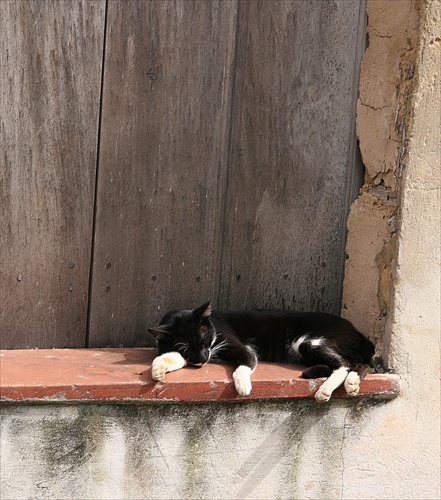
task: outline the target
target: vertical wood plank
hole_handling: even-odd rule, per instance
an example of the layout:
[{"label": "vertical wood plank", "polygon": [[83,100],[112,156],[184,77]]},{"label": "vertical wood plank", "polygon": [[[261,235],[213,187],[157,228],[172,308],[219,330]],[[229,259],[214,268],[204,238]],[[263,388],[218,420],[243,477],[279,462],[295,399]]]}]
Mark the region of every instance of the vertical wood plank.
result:
[{"label": "vertical wood plank", "polygon": [[96,158],[104,20],[104,0],[72,2],[68,0],[36,1],[2,0],[0,8],[0,87],[1,145],[1,206],[0,211],[1,237],[1,347],[7,348],[84,346],[86,334],[94,185]]},{"label": "vertical wood plank", "polygon": [[220,267],[220,232],[225,185],[229,118],[230,114],[237,6],[237,1],[131,1],[111,0],[109,4],[100,153],[90,329],[90,346],[145,344],[147,327],[158,320],[167,309],[191,306],[212,299],[216,304]]},{"label": "vertical wood plank", "polygon": [[232,221],[224,245],[224,275],[229,277],[221,300],[231,308],[254,307],[279,307],[308,310],[320,310],[338,313],[340,309],[343,266],[341,256],[346,233],[345,224],[350,197],[346,197],[347,179],[353,166],[353,117],[355,112],[356,80],[359,32],[360,3],[342,0],[301,2],[295,1],[255,1],[248,2],[241,25],[246,32],[241,48],[244,74],[237,81],[233,138],[228,220]]}]

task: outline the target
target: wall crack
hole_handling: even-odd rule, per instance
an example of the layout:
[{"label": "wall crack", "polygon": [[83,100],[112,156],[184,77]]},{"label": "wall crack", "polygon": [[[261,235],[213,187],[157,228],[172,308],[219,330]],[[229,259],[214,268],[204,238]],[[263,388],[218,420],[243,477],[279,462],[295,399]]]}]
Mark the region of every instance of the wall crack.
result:
[{"label": "wall crack", "polygon": [[375,111],[383,110],[384,109],[390,108],[393,106],[390,104],[386,105],[377,107],[368,104],[364,102],[363,101],[360,97],[359,100],[360,104],[366,107]]},{"label": "wall crack", "polygon": [[340,447],[341,467],[341,492],[340,499],[343,500],[344,490],[345,470],[345,466],[344,455],[343,451],[346,435],[347,419],[350,411],[350,407],[346,411],[343,421],[343,429],[341,443]]}]

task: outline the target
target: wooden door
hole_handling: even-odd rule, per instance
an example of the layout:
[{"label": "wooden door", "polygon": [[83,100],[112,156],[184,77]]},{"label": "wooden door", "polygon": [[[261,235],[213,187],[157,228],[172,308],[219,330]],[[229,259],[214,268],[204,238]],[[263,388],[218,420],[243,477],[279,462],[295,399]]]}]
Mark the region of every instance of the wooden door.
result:
[{"label": "wooden door", "polygon": [[210,299],[216,308],[280,307],[338,312],[340,308],[347,211],[361,181],[354,129],[359,66],[365,43],[365,2],[302,0],[101,0],[72,2],[67,0],[17,2],[12,0],[0,4],[2,50],[1,73],[2,165],[2,305],[2,347],[48,347],[149,345],[148,326],[157,322],[168,308],[192,307]]},{"label": "wooden door", "polygon": [[216,298],[219,274],[220,221],[225,213],[222,202],[227,172],[226,166],[234,57],[236,2],[202,1],[192,2],[132,2],[110,1],[106,49],[96,224],[90,340],[92,345],[108,345],[145,339],[148,324],[157,321],[167,308],[191,306],[208,298]]},{"label": "wooden door", "polygon": [[105,0],[74,2],[67,0],[44,1],[36,0],[21,1],[3,0],[0,4],[0,95],[1,134],[0,187],[1,260],[0,269],[1,348],[84,346],[89,302],[89,281],[102,66],[102,54],[105,14]]},{"label": "wooden door", "polygon": [[354,122],[358,83],[358,69],[364,49],[364,3],[341,1],[262,1],[250,1],[243,10],[240,25],[242,31],[235,92],[231,157],[229,164],[228,233],[223,244],[222,264],[224,277],[222,303],[231,308],[247,307],[273,307],[339,313],[344,267],[345,225],[350,203],[356,195],[362,180],[362,168],[356,156],[355,126]]},{"label": "wooden door", "polygon": [[109,2],[104,88],[90,333],[90,345],[141,344],[149,338],[145,331],[170,308],[192,307],[209,299],[218,308],[277,307],[340,311],[346,216],[354,191],[350,185],[354,170],[354,118],[358,65],[363,51],[364,15],[362,3],[344,2],[254,1],[248,2],[201,1]]}]

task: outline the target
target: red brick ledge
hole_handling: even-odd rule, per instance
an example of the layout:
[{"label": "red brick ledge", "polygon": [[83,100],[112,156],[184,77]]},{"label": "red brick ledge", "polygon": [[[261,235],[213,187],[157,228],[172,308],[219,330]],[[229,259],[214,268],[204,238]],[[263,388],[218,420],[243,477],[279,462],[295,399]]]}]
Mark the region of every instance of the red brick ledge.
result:
[{"label": "red brick ledge", "polygon": [[[85,401],[117,402],[132,401],[235,401],[259,399],[279,399],[312,398],[322,379],[308,380],[299,378],[303,367],[260,362],[252,377],[253,388],[250,397],[237,396],[232,379],[232,367],[221,364],[210,363],[201,368],[186,367],[179,371],[167,374],[163,381],[157,382],[151,379],[151,363],[157,353],[156,349],[138,348],[91,349],[0,350],[0,399],[4,402],[33,401],[38,402]],[[398,395],[400,388],[399,376],[388,374],[367,375],[362,383],[359,396],[384,399],[390,399]],[[334,397],[348,397],[341,386],[334,392]]]}]

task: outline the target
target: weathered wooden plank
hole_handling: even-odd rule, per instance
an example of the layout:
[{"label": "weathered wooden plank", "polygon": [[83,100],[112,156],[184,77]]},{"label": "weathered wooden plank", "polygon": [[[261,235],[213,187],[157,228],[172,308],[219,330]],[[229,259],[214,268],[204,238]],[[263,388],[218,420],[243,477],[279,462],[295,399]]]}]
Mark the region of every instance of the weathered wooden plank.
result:
[{"label": "weathered wooden plank", "polygon": [[346,196],[348,179],[354,166],[354,148],[353,119],[355,108],[357,61],[360,57],[359,30],[365,30],[359,23],[361,3],[344,1],[256,1],[249,2],[240,24],[246,32],[242,47],[243,75],[238,77],[233,108],[238,112],[233,117],[233,137],[228,208],[231,225],[224,244],[224,275],[230,276],[221,300],[231,308],[265,306],[328,311],[338,313],[340,309],[346,217],[351,196]]},{"label": "weathered wooden plank", "polygon": [[148,324],[155,323],[170,307],[188,307],[209,299],[216,301],[219,282],[219,249],[226,167],[237,7],[237,1],[132,1],[110,0],[108,10],[108,32],[106,48],[101,140],[90,327],[90,346],[144,344]]},{"label": "weathered wooden plank", "polygon": [[68,0],[52,1],[10,1],[1,1],[0,14],[1,164],[1,206],[0,211],[1,237],[1,346],[5,348],[84,346],[86,333],[94,186],[96,160],[105,0],[72,2]]}]

